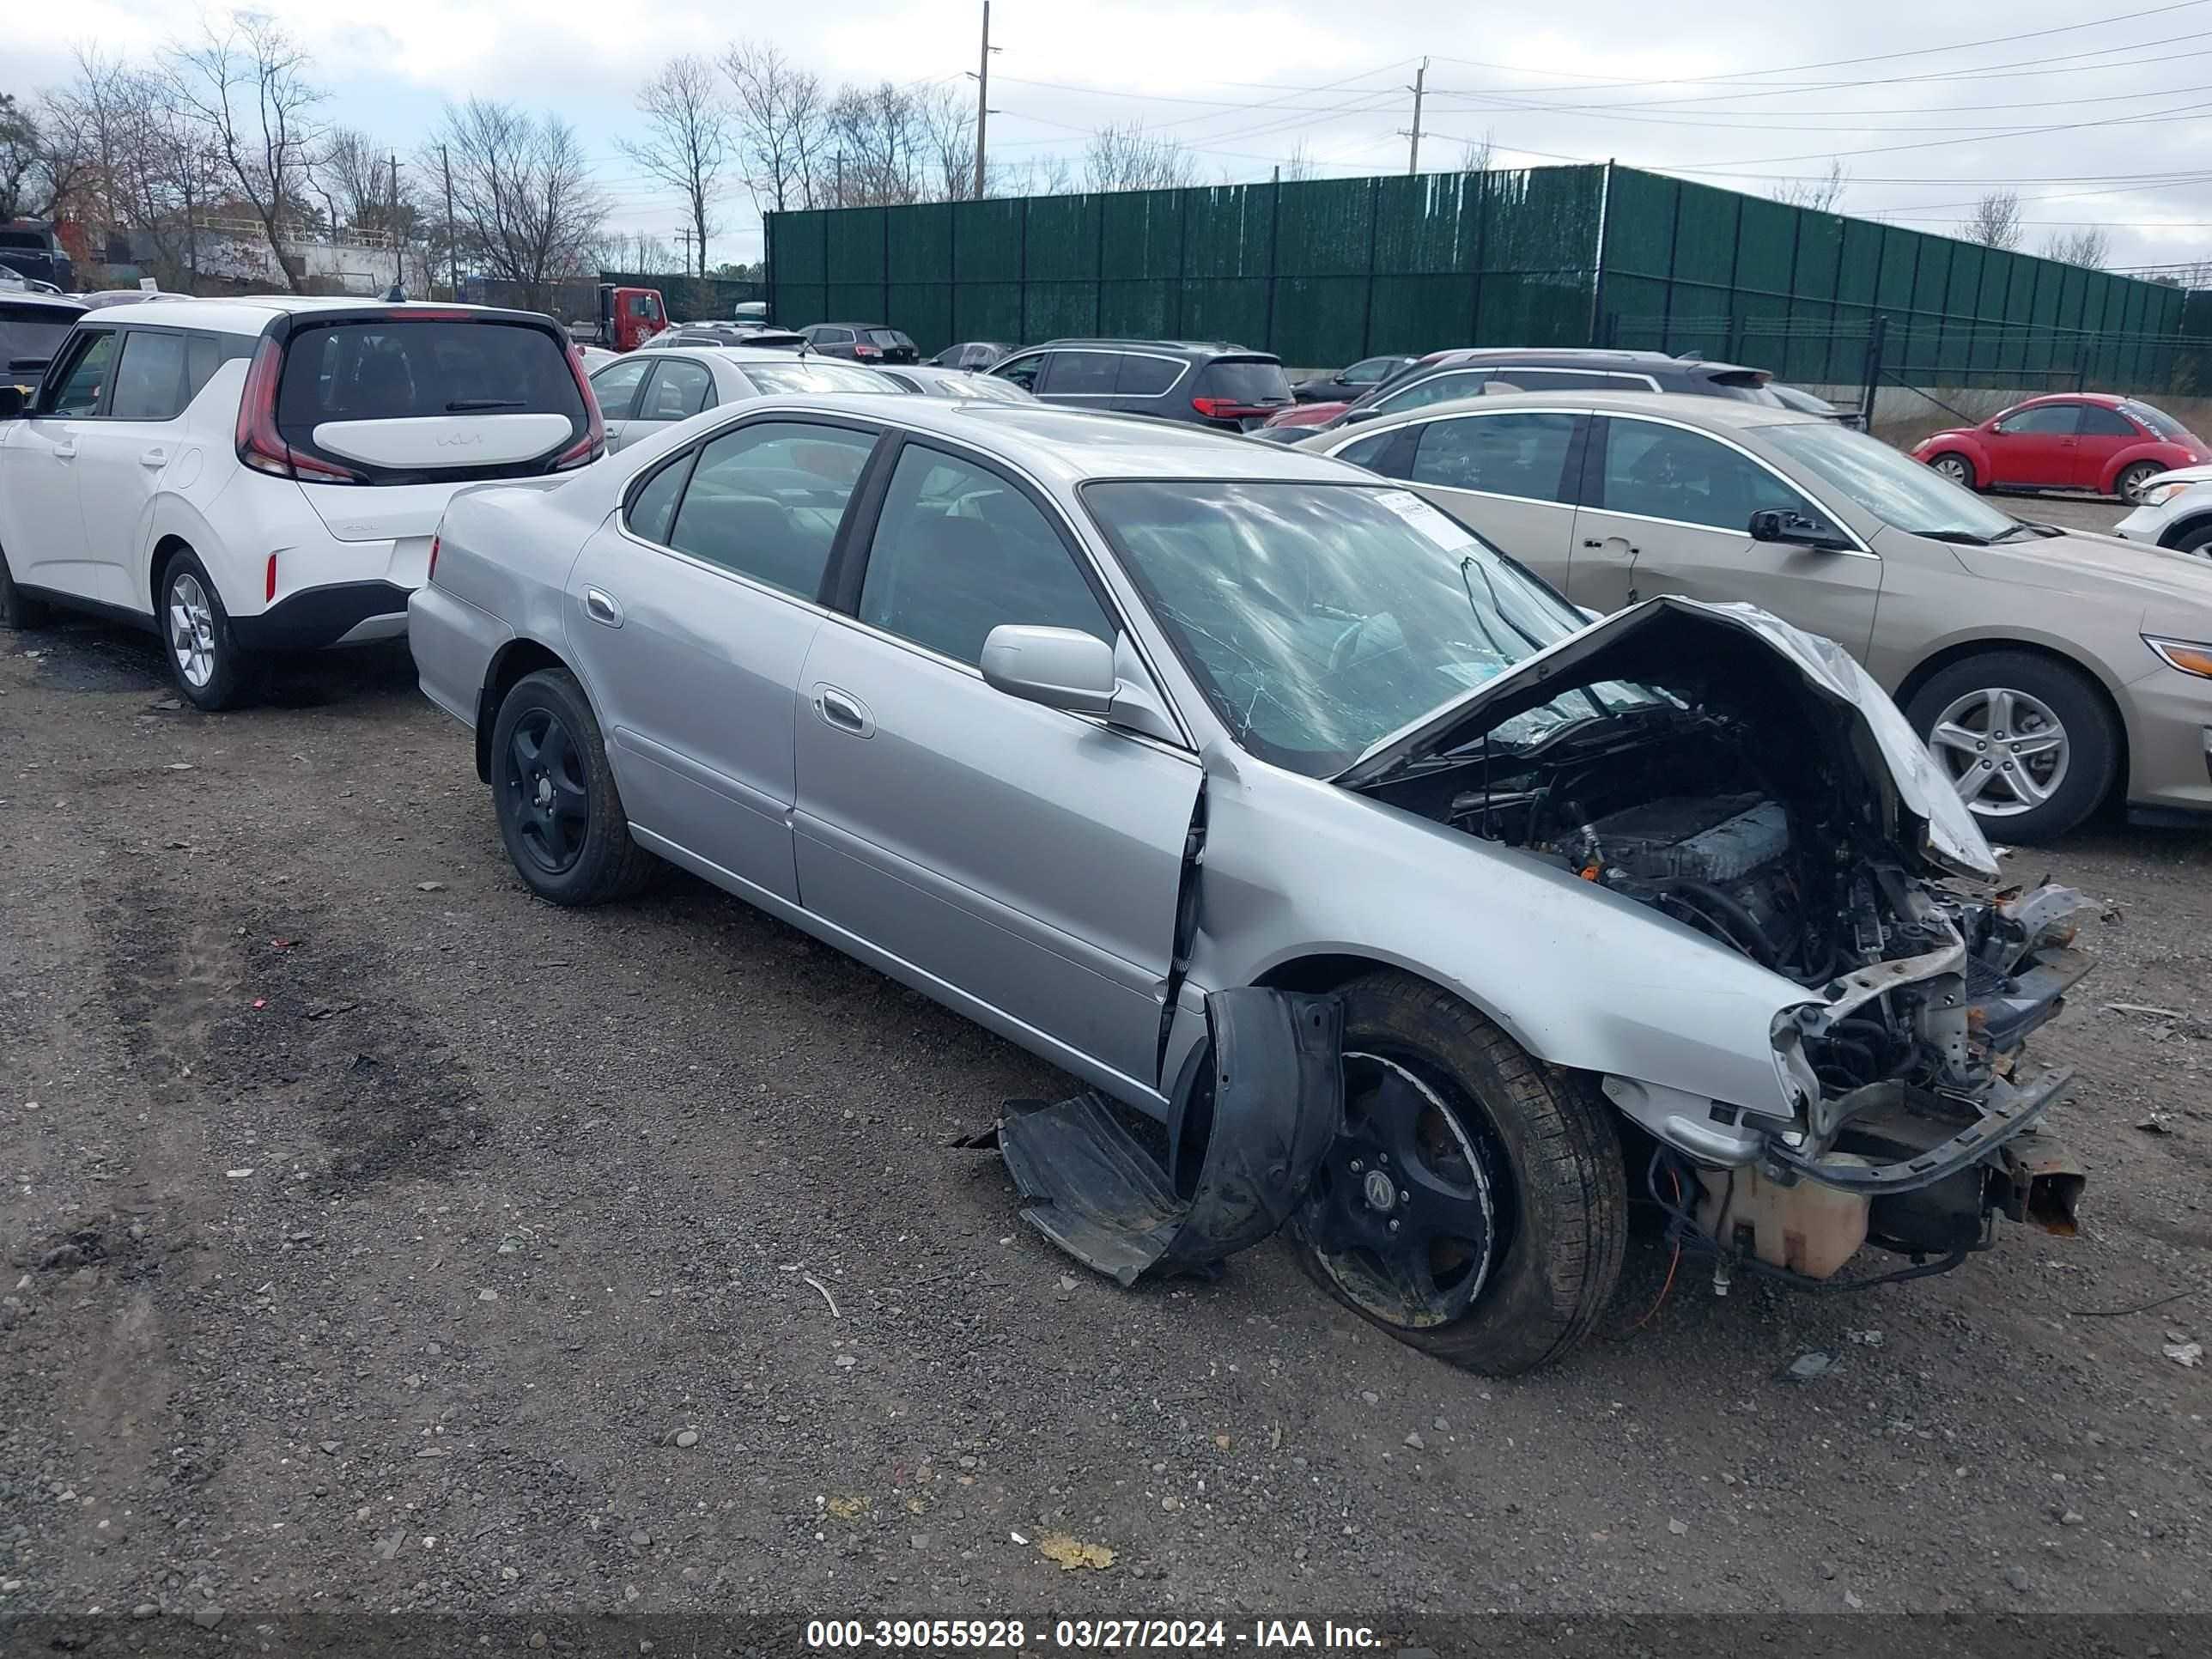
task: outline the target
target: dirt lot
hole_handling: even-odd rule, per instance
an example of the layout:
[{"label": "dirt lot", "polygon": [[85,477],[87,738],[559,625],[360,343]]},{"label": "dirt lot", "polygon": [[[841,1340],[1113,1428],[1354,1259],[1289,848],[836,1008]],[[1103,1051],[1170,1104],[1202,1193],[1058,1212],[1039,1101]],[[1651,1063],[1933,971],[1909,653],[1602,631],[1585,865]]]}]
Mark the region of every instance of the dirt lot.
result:
[{"label": "dirt lot", "polygon": [[[217,1638],[272,1611],[717,1609],[796,1621],[821,1613],[1326,1615],[1375,1619],[1401,1637],[1471,1611],[2204,1610],[2212,1592],[2210,1376],[2161,1352],[2181,1337],[2209,1341],[2212,836],[2101,828],[2014,867],[2073,882],[2106,902],[2086,941],[2105,961],[2041,1047],[2078,1064],[2086,1082],[2057,1121],[2092,1170],[2081,1239],[2019,1231],[1950,1277],[1850,1297],[1799,1297],[1741,1282],[1724,1301],[1687,1271],[1654,1314],[1665,1255],[1639,1238],[1605,1340],[1549,1374],[1499,1383],[1445,1370],[1334,1310],[1273,1248],[1241,1257],[1219,1285],[1122,1291],[1074,1267],[1022,1225],[997,1161],[945,1146],[1008,1096],[1055,1087],[1038,1063],[804,938],[688,879],[626,908],[563,914],[529,899],[503,858],[463,731],[419,698],[404,653],[325,660],[282,680],[277,706],[216,719],[175,708],[149,641],[81,624],[0,641],[0,1106],[9,1293],[0,1309],[0,1613],[223,1612]],[[1065,1572],[1036,1547],[1054,1531],[1112,1550],[1110,1566]],[[1815,1348],[1839,1363],[1809,1384],[1776,1373]]]}]

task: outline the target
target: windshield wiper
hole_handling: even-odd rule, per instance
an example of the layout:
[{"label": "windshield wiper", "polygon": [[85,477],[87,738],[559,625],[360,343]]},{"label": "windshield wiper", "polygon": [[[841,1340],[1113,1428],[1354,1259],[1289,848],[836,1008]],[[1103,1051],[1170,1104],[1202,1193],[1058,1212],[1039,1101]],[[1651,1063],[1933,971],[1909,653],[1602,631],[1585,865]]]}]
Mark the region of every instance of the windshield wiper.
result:
[{"label": "windshield wiper", "polygon": [[1911,532],[1926,538],[1950,544],[1979,547],[1990,545],[1993,538],[1965,530],[1933,529]]},{"label": "windshield wiper", "polygon": [[521,408],[526,406],[524,399],[462,398],[447,401],[444,406],[446,412],[470,412],[501,409]]},{"label": "windshield wiper", "polygon": [[2039,526],[2024,521],[2015,521],[2008,528],[1990,539],[1990,544],[2008,541],[2021,536],[2042,537],[2054,532],[2051,527]]}]

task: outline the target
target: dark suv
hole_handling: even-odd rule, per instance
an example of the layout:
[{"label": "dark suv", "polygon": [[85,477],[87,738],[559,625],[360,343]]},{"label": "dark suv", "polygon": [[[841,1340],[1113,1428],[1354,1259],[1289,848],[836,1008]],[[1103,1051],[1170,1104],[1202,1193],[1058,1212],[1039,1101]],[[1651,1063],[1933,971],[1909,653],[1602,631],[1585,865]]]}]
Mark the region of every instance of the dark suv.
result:
[{"label": "dark suv", "polygon": [[1474,348],[1432,352],[1349,403],[1308,403],[1286,411],[1267,422],[1267,436],[1291,442],[1320,430],[1436,403],[1477,396],[1490,389],[1533,392],[1583,390],[1670,392],[1728,397],[1765,404],[1781,403],[1768,388],[1768,371],[1648,351],[1564,348],[1548,349]]},{"label": "dark suv", "polygon": [[919,354],[913,340],[905,333],[882,324],[851,323],[826,323],[809,325],[799,331],[813,351],[823,356],[855,361],[870,365],[916,362]]},{"label": "dark suv", "polygon": [[1293,407],[1291,390],[1279,358],[1231,343],[1126,339],[1062,339],[1017,353],[994,365],[988,374],[1018,385],[1044,401],[1079,408],[1152,416],[1233,431],[1252,430],[1278,411]]}]

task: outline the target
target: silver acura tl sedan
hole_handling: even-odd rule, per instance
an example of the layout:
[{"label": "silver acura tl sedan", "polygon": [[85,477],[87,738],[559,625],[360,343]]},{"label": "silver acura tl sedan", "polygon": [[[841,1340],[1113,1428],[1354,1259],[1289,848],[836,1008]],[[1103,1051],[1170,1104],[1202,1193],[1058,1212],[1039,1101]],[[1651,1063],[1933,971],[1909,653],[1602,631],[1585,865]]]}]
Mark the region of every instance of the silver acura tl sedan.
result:
[{"label": "silver acura tl sedan", "polygon": [[[1593,623],[1452,518],[1391,481],[1328,459],[1155,422],[944,399],[776,398],[707,412],[559,484],[486,485],[463,494],[410,617],[422,686],[471,726],[501,833],[516,868],[549,901],[592,903],[635,890],[656,858],[679,865],[1055,1062],[1085,1084],[1096,1109],[1078,1124],[1133,1108],[1167,1125],[1170,1161],[1285,1225],[1307,1269],[1332,1295],[1403,1340],[1492,1373],[1543,1364],[1587,1335],[1614,1288],[1632,1190],[1650,1195],[1684,1250],[1711,1265],[1807,1285],[1834,1276],[1865,1245],[1903,1254],[1905,1276],[1953,1266],[2001,1213],[2064,1230],[2080,1177],[2041,1125],[2067,1074],[2023,1051],[2084,964],[2062,889],[1993,891],[1997,866],[1960,799],[1887,697],[1847,654],[1762,612],[1665,597]],[[1316,1012],[1295,1074],[1231,1059],[1229,1034],[1252,1026],[1238,998]],[[1305,1115],[1276,1143],[1246,1139],[1255,1112]],[[1171,1168],[1154,1182],[1188,1200],[1193,1182]]]}]

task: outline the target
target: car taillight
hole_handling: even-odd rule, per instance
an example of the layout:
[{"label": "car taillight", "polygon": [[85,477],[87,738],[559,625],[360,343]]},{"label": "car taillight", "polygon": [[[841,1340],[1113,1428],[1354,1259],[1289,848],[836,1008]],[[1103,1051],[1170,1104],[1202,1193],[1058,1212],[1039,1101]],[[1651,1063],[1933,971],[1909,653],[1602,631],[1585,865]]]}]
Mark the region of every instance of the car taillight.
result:
[{"label": "car taillight", "polygon": [[876,346],[866,343],[857,343],[854,348],[855,357],[874,357],[882,356],[882,350]]},{"label": "car taillight", "polygon": [[264,603],[274,603],[277,587],[277,555],[272,552],[267,559],[264,592]]},{"label": "car taillight", "polygon": [[441,544],[441,538],[434,532],[429,545],[426,582],[434,581]]},{"label": "car taillight", "polygon": [[587,465],[605,452],[605,428],[602,413],[586,372],[580,348],[570,345],[567,356],[568,365],[588,415],[586,433],[555,459],[550,470],[556,471]]},{"label": "car taillight", "polygon": [[1207,397],[1192,398],[1192,406],[1197,413],[1208,419],[1234,419],[1267,416],[1274,412],[1271,405],[1252,405],[1234,398]]},{"label": "car taillight", "polygon": [[274,338],[264,337],[256,349],[248,371],[235,429],[236,453],[242,464],[266,474],[311,482],[359,484],[368,482],[361,472],[302,453],[285,442],[276,426],[276,409],[278,384],[282,373],[283,349]]}]

